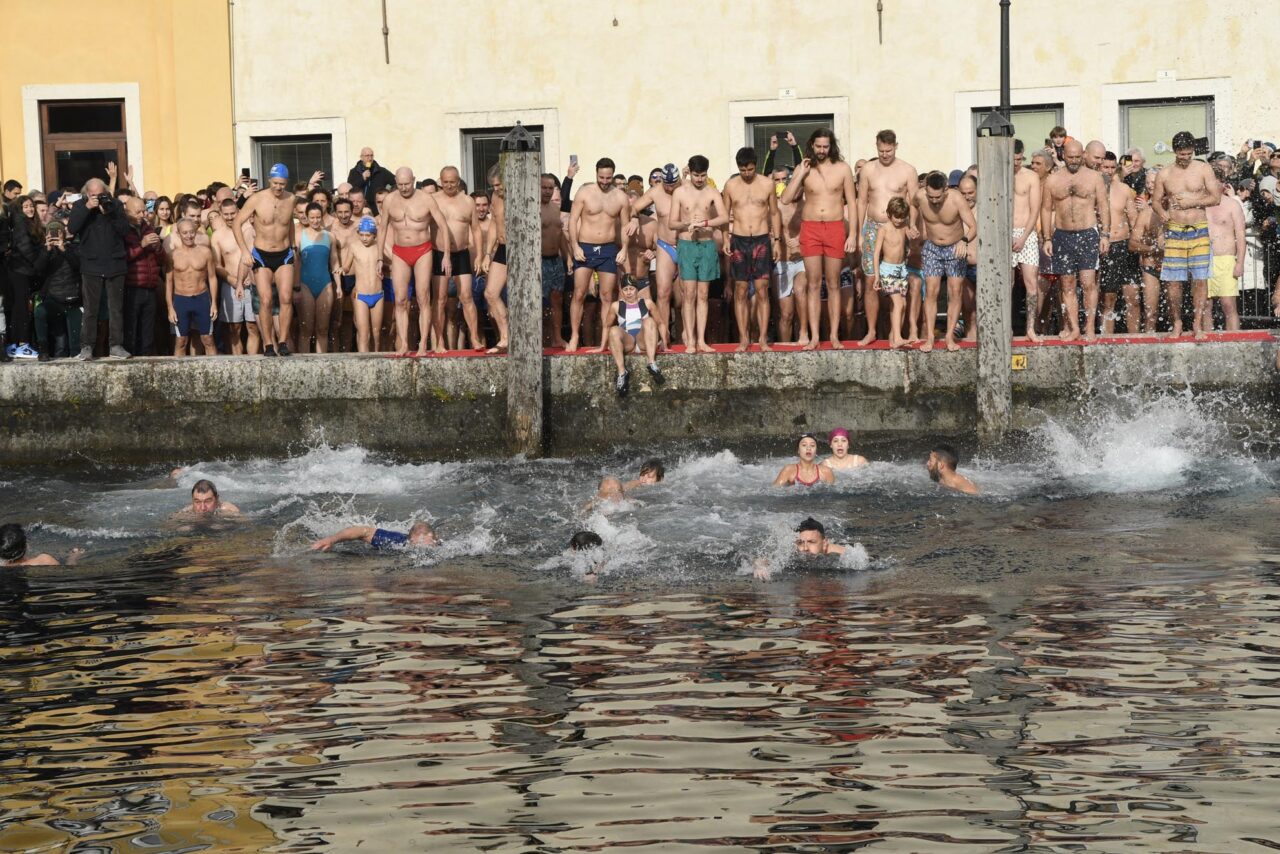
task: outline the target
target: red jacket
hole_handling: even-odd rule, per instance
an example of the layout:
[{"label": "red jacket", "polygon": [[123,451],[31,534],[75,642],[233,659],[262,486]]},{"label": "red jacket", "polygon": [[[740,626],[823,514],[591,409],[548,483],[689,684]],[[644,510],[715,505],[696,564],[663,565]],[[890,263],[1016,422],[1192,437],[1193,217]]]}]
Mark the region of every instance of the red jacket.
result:
[{"label": "red jacket", "polygon": [[143,247],[142,240],[145,233],[155,233],[149,226],[143,226],[143,230],[131,225],[125,233],[124,240],[126,246],[127,268],[124,284],[128,287],[154,289],[159,287],[163,268],[162,243],[157,243],[149,247]]}]

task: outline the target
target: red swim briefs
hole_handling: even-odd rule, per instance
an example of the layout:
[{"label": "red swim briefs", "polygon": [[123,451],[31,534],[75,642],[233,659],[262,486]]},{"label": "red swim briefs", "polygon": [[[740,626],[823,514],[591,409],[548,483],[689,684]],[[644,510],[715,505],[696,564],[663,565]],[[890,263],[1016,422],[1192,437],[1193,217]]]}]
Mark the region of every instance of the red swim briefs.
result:
[{"label": "red swim briefs", "polygon": [[420,258],[431,253],[433,249],[433,244],[429,241],[415,246],[407,246],[393,245],[392,250],[394,255],[404,261],[408,266],[413,267]]}]

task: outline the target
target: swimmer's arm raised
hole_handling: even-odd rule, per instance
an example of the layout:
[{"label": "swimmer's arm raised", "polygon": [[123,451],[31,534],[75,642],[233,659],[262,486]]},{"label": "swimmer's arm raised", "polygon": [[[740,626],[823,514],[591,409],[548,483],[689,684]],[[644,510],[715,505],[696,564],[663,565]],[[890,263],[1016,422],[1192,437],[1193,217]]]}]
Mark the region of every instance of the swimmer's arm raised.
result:
[{"label": "swimmer's arm raised", "polygon": [[311,550],[323,551],[327,552],[337,543],[352,541],[363,541],[367,543],[371,542],[376,530],[373,526],[351,526],[325,538],[316,541],[311,545]]}]

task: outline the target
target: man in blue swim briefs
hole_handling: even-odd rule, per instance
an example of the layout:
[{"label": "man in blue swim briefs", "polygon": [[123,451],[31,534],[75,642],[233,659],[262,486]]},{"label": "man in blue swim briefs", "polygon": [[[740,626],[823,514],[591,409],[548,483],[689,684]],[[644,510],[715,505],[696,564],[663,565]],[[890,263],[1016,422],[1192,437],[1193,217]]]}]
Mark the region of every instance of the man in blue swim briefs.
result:
[{"label": "man in blue swim briefs", "polygon": [[166,297],[169,321],[174,324],[175,344],[174,356],[185,356],[188,337],[193,330],[199,334],[205,356],[217,355],[212,336],[212,325],[218,314],[217,298],[217,278],[212,250],[207,246],[195,245],[196,223],[184,218],[175,226],[179,241],[169,256],[166,274]]},{"label": "man in blue swim briefs", "polygon": [[[599,273],[600,325],[604,330],[607,320],[607,313],[612,311],[617,296],[618,262],[625,262],[626,254],[625,246],[618,243],[618,235],[625,232],[631,220],[631,203],[624,190],[614,185],[615,163],[607,157],[596,161],[596,183],[584,185],[573,199],[569,223],[569,240],[575,261],[573,294],[570,311],[570,339],[565,352],[575,352],[579,349],[580,331],[586,296],[593,274]],[[603,352],[603,343],[592,352]]]},{"label": "man in blue swim briefs", "polygon": [[[676,246],[677,236],[670,226],[671,198],[682,181],[681,171],[674,163],[669,163],[654,173],[660,180],[631,204],[631,211],[634,216],[652,205],[654,213],[653,218],[657,228],[656,239],[657,252],[655,310],[657,328],[660,337],[659,352],[667,350],[670,343],[671,300],[678,271],[678,263]],[[640,227],[638,220],[632,219],[628,236]]]},{"label": "man in blue swim briefs", "polygon": [[311,550],[329,552],[337,543],[362,541],[379,551],[409,547],[424,547],[437,546],[441,543],[430,525],[424,521],[418,521],[413,524],[407,534],[389,530],[374,526],[354,526],[348,527],[334,534],[316,541],[311,545]]},{"label": "man in blue swim briefs", "polygon": [[[242,276],[252,269],[262,310],[257,314],[264,357],[290,356],[286,340],[293,316],[292,295],[296,272],[294,264],[294,196],[288,189],[289,172],[284,164],[277,163],[270,168],[268,187],[250,196],[237,216],[233,225],[233,234],[242,253],[237,276]],[[270,306],[274,297],[279,299],[279,327],[284,332],[278,344]],[[243,226],[251,222],[254,228],[254,245],[251,250],[244,239]]]}]

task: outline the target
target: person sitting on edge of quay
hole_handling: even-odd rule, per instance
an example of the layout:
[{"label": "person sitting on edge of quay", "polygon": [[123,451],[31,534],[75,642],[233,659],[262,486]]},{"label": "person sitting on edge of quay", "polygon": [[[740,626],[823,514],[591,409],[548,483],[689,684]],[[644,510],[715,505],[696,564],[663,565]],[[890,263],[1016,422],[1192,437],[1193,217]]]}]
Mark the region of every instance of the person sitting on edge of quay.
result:
[{"label": "person sitting on edge of quay", "polygon": [[[63,564],[50,554],[42,553],[29,557],[27,556],[28,544],[24,529],[16,523],[0,524],[0,566],[57,566]],[[83,554],[81,549],[75,548],[68,554],[66,565],[75,565]]]},{"label": "person sitting on edge of quay", "polygon": [[656,352],[658,337],[655,319],[657,305],[648,298],[638,296],[636,282],[629,276],[623,279],[615,312],[610,314],[606,328],[609,349],[618,372],[615,385],[617,395],[622,398],[629,393],[629,372],[626,367],[625,356],[642,348],[647,361],[647,370],[654,384],[659,386],[665,383],[665,378],[656,362]]},{"label": "person sitting on edge of quay", "polygon": [[831,430],[828,438],[828,442],[833,454],[821,463],[833,470],[845,470],[867,466],[870,462],[864,457],[850,452],[850,438],[849,431],[845,428],[836,428]]},{"label": "person sitting on edge of quay", "polygon": [[926,468],[931,480],[945,488],[971,495],[979,495],[979,489],[973,482],[956,471],[959,461],[958,452],[949,444],[937,444],[930,452],[926,461]]},{"label": "person sitting on edge of quay", "polygon": [[228,517],[243,515],[236,505],[221,500],[217,488],[213,482],[207,479],[200,479],[191,487],[191,503],[178,512],[175,516],[217,516]]},{"label": "person sitting on edge of quay", "polygon": [[[621,266],[635,279],[663,353],[674,339],[704,353],[723,345],[800,348],[874,346],[880,340],[929,352],[940,335],[953,350],[964,328],[972,338],[975,168],[917,168],[898,157],[898,134],[886,128],[875,135],[874,157],[845,159],[829,127],[813,132],[793,173],[781,141],[792,133],[771,134],[769,151],[740,148],[722,193],[706,173],[705,156],[689,158],[699,169],[658,166],[628,179],[608,157],[597,161],[596,181],[574,188],[575,158],[564,181],[542,175],[541,217],[545,339],[554,349],[605,351]],[[47,301],[43,281],[14,256],[21,216],[31,220],[30,238],[49,221],[70,226],[65,248],[81,261],[80,351],[126,354],[216,352],[199,344],[174,348],[158,271],[179,249],[178,222],[196,223],[195,246],[214,245],[219,294],[211,338],[220,354],[285,356],[314,336],[316,351],[433,354],[463,346],[491,352],[505,348],[505,189],[491,163],[475,164],[473,194],[453,166],[439,170],[440,180],[415,181],[408,167],[393,175],[366,146],[344,182],[327,188],[323,171],[291,184],[289,163],[275,164],[260,183],[243,168],[237,178],[165,196],[136,186],[129,170],[110,164],[81,188],[61,187],[46,193],[9,179],[0,211],[0,286],[9,344],[27,360],[64,352],[72,340],[56,317],[44,342],[27,328]],[[1276,227],[1280,153],[1253,139],[1237,159],[1218,151],[1197,159],[1193,133],[1177,132],[1174,163],[1155,168],[1136,147],[1117,158],[1099,141],[1058,128],[1045,140],[1015,141],[1010,222],[1016,275],[1027,291],[1027,335],[1090,339],[1090,332],[1181,335],[1184,280],[1195,304],[1190,331],[1200,340],[1212,329],[1211,299],[1222,300],[1225,329],[1236,330],[1231,283],[1242,256],[1222,223],[1216,248],[1236,248],[1236,265],[1227,271],[1224,251],[1214,252],[1211,209],[1230,188],[1247,207],[1246,239],[1260,243],[1261,279],[1274,300],[1280,300],[1280,230]],[[376,257],[392,281],[370,324],[362,337],[355,324],[379,289],[352,292],[356,277],[346,273],[340,295],[317,268],[307,284],[335,303],[326,328],[323,312],[293,311],[301,271],[298,244],[325,246],[344,267],[361,241],[356,230],[365,215],[378,217]],[[896,198],[907,202],[905,259],[889,207]],[[321,207],[320,225],[297,242],[308,204]],[[948,319],[937,317],[945,280]],[[1077,305],[1074,282],[1084,286],[1084,307]],[[437,240],[449,248],[426,256]],[[1142,256],[1137,274],[1130,253]]]},{"label": "person sitting on edge of quay", "polygon": [[834,482],[834,473],[829,467],[816,461],[817,439],[812,433],[804,433],[800,438],[798,444],[799,462],[785,465],[774,480],[773,486],[790,486],[795,485],[809,487],[821,482],[830,484]]},{"label": "person sitting on edge of quay", "polygon": [[329,536],[316,541],[311,545],[311,550],[329,552],[335,544],[345,542],[364,542],[376,550],[401,549],[407,547],[431,547],[440,545],[440,540],[429,523],[425,521],[413,522],[407,534],[375,526],[361,525],[347,527]]}]

